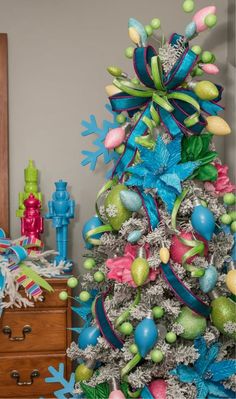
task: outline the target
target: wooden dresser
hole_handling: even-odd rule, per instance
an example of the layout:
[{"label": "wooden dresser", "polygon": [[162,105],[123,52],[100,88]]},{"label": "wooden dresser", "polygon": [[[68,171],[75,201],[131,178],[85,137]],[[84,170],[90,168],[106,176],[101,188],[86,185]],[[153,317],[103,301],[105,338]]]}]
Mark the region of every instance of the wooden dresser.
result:
[{"label": "wooden dresser", "polygon": [[58,370],[58,364],[62,362],[65,364],[65,373],[68,378],[71,372],[71,362],[66,355],[66,348],[70,345],[71,339],[71,319],[71,314],[70,301],[61,301],[58,296],[60,290],[66,290],[70,296],[70,290],[66,284],[67,279],[49,279],[48,282],[55,288],[53,293],[44,292],[44,302],[36,302],[35,308],[15,309],[5,310],[0,320],[0,399],[12,398],[16,399],[25,398],[23,399],[53,398],[53,392],[58,389],[62,388],[60,384],[45,383],[45,378],[49,376],[48,366],[55,366]]}]

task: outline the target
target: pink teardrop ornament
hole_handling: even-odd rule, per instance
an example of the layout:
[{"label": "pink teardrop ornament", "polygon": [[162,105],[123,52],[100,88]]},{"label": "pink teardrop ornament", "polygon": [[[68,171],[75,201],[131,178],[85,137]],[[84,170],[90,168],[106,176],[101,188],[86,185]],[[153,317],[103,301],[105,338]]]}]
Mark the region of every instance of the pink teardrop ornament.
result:
[{"label": "pink teardrop ornament", "polygon": [[163,379],[159,379],[151,382],[148,387],[150,391],[154,398],[155,399],[166,399],[167,397],[166,395],[167,385],[166,381],[162,380]]},{"label": "pink teardrop ornament", "polygon": [[196,25],[196,29],[198,33],[203,31],[207,29],[208,28],[204,21],[205,21],[205,18],[210,14],[216,14],[216,7],[214,6],[209,6],[199,10],[193,17],[192,19],[195,23]]},{"label": "pink teardrop ornament", "polygon": [[202,64],[201,67],[202,70],[206,73],[213,75],[215,75],[219,73],[219,68],[214,64]]},{"label": "pink teardrop ornament", "polygon": [[112,129],[108,132],[108,133],[105,139],[104,144],[105,148],[109,149],[110,150],[115,148],[119,146],[124,141],[125,135],[125,129],[121,127],[116,128]]}]

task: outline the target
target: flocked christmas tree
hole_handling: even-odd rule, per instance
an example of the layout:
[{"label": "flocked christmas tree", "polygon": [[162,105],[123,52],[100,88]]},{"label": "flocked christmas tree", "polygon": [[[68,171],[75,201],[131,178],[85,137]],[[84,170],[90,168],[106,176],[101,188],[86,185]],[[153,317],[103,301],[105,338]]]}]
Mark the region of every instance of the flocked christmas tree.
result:
[{"label": "flocked christmas tree", "polygon": [[[78,362],[75,372],[75,393],[87,398],[108,398],[112,399],[133,398],[235,398],[233,375],[235,371],[234,340],[236,336],[235,303],[236,294],[235,245],[236,217],[234,188],[227,175],[227,166],[221,164],[212,139],[216,135],[228,135],[231,127],[217,114],[223,110],[219,103],[222,92],[221,86],[210,82],[207,77],[218,73],[214,55],[209,51],[202,51],[199,45],[190,46],[190,41],[202,31],[215,26],[217,20],[215,6],[209,6],[196,12],[183,34],[173,34],[168,40],[152,37],[152,42],[157,44],[155,49],[147,43],[154,31],[160,27],[160,20],[155,18],[145,27],[134,19],[129,19],[129,37],[136,46],[126,49],[126,56],[133,60],[135,78],[131,78],[118,67],[109,67],[108,71],[114,78],[112,84],[106,87],[114,118],[112,122],[105,121],[102,128],[98,127],[94,116],[87,122],[82,122],[86,129],[82,135],[98,134],[94,143],[99,149],[94,152],[84,152],[86,157],[83,163],[95,168],[97,156],[103,155],[105,163],[113,161],[115,166],[103,188],[99,191],[96,203],[96,214],[84,226],[83,233],[87,249],[84,267],[90,271],[84,275],[78,306],[72,309],[85,321],[79,332],[78,343],[72,342],[67,354]],[[194,10],[193,0],[186,0],[182,6],[187,13]]]}]

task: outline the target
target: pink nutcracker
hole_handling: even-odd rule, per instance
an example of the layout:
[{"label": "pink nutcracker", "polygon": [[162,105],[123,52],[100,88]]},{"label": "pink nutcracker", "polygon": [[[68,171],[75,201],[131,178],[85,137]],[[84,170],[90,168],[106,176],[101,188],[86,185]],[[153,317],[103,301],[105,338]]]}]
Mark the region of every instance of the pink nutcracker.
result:
[{"label": "pink nutcracker", "polygon": [[25,208],[24,215],[21,219],[21,234],[30,238],[35,239],[40,239],[40,234],[43,233],[43,217],[41,217],[40,210],[41,206],[41,202],[31,193],[28,198],[24,201]]}]

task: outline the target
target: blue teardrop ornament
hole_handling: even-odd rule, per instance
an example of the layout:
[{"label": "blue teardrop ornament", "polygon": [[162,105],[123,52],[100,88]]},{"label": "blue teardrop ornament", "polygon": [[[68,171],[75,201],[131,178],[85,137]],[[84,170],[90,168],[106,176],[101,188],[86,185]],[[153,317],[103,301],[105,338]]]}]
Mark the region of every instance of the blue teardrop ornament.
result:
[{"label": "blue teardrop ornament", "polygon": [[91,327],[87,327],[82,330],[79,336],[78,343],[78,345],[80,349],[84,349],[89,345],[95,346],[97,343],[98,338],[101,334],[100,335],[100,330],[95,326],[89,326]]},{"label": "blue teardrop ornament", "polygon": [[138,324],[135,330],[134,335],[135,342],[138,348],[140,355],[144,358],[154,346],[156,344],[158,337],[158,330],[156,325],[152,318],[145,318]]},{"label": "blue teardrop ornament", "polygon": [[197,205],[196,207],[195,205],[191,218],[191,222],[194,229],[198,234],[208,241],[211,240],[213,233],[215,229],[215,222],[213,214],[208,208],[201,205]]}]

